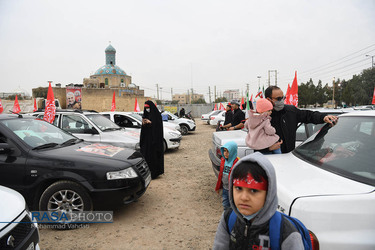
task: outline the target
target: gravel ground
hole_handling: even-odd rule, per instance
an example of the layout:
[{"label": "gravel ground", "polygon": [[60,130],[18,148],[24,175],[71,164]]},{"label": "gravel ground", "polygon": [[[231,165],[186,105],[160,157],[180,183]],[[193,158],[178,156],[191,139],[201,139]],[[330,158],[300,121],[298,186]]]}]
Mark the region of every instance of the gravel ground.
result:
[{"label": "gravel ground", "polygon": [[165,174],[152,181],[147,191],[137,202],[119,207],[114,209],[114,222],[109,224],[91,224],[83,228],[72,230],[62,230],[40,229],[40,249],[211,249],[217,226],[222,212],[221,197],[214,190],[216,179],[211,166],[208,151],[211,146],[211,139],[214,128],[196,118],[197,130],[182,138],[180,149],[169,151],[165,154]]}]

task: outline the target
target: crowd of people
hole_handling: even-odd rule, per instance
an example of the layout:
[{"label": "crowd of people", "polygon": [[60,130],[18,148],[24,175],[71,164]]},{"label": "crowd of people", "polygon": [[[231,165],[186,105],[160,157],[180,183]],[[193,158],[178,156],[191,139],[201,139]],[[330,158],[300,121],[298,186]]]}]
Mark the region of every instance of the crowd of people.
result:
[{"label": "crowd of people", "polygon": [[227,105],[224,124],[220,130],[231,130],[247,128],[248,132],[245,140],[247,145],[256,152],[239,159],[237,155],[237,143],[230,141],[221,147],[222,156],[218,178],[215,191],[222,189],[222,197],[223,213],[216,232],[213,249],[304,249],[304,242],[303,237],[293,224],[287,219],[282,220],[279,226],[282,230],[279,240],[272,239],[270,231],[277,214],[277,195],[275,171],[272,164],[264,155],[287,153],[295,149],[296,132],[298,123],[327,123],[333,126],[337,123],[338,117],[331,115],[326,115],[316,111],[302,110],[292,105],[285,105],[283,92],[278,86],[270,86],[265,91],[265,98],[258,99],[256,103],[256,109],[251,108],[248,112],[248,119],[245,119],[245,114],[240,110],[238,101],[231,101],[231,106]]},{"label": "crowd of people", "polygon": [[[241,159],[237,158],[237,144],[232,140],[221,147],[222,156],[218,178],[215,189],[219,193],[221,189],[223,211],[214,240],[213,249],[304,249],[303,238],[294,225],[287,219],[282,220],[279,227],[282,228],[282,234],[277,237],[281,238],[277,242],[270,236],[270,228],[277,213],[277,189],[275,171],[272,164],[264,155],[287,153],[295,149],[296,132],[298,123],[328,123],[332,126],[337,123],[338,117],[331,115],[326,115],[316,111],[302,110],[292,105],[285,105],[283,92],[278,86],[270,86],[265,91],[265,98],[258,99],[255,111],[251,105],[246,119],[238,101],[234,100],[226,106],[225,120],[221,130],[236,130],[246,127],[248,131],[245,141],[248,146],[254,149],[255,153],[246,156]],[[153,180],[164,173],[163,135],[163,127],[160,112],[152,101],[146,101],[144,107],[140,143],[141,151],[150,169]],[[184,110],[180,109],[180,116],[184,115]]]}]

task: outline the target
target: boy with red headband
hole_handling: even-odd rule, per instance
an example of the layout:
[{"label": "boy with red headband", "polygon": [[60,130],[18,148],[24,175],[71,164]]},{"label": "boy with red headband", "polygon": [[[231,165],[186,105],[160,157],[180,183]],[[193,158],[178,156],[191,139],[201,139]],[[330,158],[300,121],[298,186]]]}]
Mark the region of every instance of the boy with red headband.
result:
[{"label": "boy with red headband", "polygon": [[[265,250],[271,249],[269,233],[269,221],[275,213],[278,203],[276,185],[276,178],[274,168],[267,158],[260,153],[256,152],[243,158],[234,166],[230,175],[229,184],[229,197],[231,208],[223,213],[222,217],[219,223],[215,238],[213,249],[260,249]],[[289,220],[285,219],[281,223],[282,231],[280,238],[280,249],[304,249],[302,239],[299,232]],[[235,215],[232,227],[228,224],[233,211]]]}]

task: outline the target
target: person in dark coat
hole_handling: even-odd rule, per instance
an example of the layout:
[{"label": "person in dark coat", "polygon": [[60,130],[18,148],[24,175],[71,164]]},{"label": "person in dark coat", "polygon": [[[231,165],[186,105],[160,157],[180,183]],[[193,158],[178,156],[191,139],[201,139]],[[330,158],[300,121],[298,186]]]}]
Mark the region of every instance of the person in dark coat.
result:
[{"label": "person in dark coat", "polygon": [[332,115],[328,115],[318,112],[319,111],[302,110],[292,105],[285,105],[284,102],[285,97],[284,97],[283,92],[279,87],[275,86],[269,86],[265,91],[265,98],[269,100],[273,105],[273,110],[271,116],[271,124],[276,130],[276,134],[280,136],[280,141],[276,143],[267,149],[265,150],[273,150],[281,148],[282,153],[287,153],[291,151],[295,148],[296,135],[296,131],[299,123],[312,123],[316,124],[327,123],[333,126],[337,123],[339,117]]},{"label": "person in dark coat", "polygon": [[154,179],[160,175],[164,173],[164,161],[163,138],[163,126],[161,114],[155,105],[152,101],[146,101],[144,107],[144,108],[140,138],[140,146],[141,152],[145,159],[149,167],[151,174],[152,179]]},{"label": "person in dark coat", "polygon": [[179,116],[180,118],[185,116],[185,109],[183,108],[181,108]]}]

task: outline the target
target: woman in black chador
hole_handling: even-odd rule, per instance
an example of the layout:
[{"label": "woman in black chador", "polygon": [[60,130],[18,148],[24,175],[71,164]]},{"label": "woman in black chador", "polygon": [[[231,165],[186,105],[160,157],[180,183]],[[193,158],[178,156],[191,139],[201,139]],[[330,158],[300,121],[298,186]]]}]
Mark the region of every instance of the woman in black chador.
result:
[{"label": "woman in black chador", "polygon": [[152,101],[146,101],[144,107],[141,132],[140,139],[140,144],[141,152],[145,159],[150,169],[152,180],[164,172],[164,162],[163,139],[163,127],[161,114]]}]

